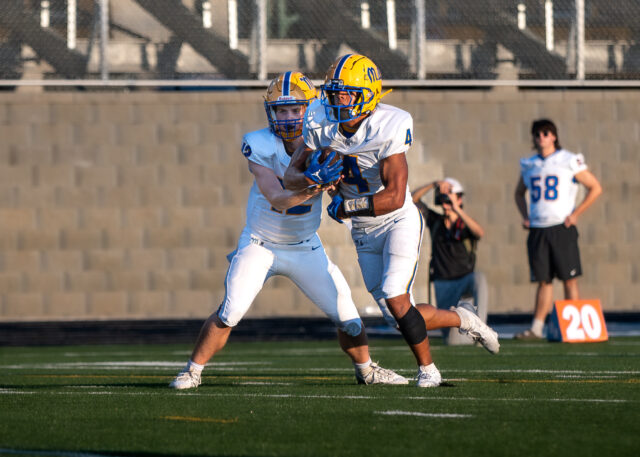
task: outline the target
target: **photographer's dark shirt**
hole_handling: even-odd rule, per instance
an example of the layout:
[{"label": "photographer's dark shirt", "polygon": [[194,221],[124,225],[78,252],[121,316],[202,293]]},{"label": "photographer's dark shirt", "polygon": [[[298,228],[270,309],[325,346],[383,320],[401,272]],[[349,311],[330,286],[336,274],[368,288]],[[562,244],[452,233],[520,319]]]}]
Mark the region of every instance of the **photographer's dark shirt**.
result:
[{"label": "photographer's dark shirt", "polygon": [[439,279],[456,279],[474,271],[476,257],[475,253],[478,240],[459,217],[451,228],[447,229],[444,216],[430,209],[423,202],[418,202],[417,206],[425,217],[431,235],[432,257],[430,263],[430,276],[432,280]]}]

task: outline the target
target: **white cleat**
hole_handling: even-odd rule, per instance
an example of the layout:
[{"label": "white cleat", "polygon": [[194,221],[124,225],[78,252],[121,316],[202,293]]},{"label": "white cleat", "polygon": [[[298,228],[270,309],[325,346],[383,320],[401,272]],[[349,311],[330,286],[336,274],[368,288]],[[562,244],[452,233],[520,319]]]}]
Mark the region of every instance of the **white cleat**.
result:
[{"label": "white cleat", "polygon": [[193,371],[189,371],[185,368],[178,374],[174,380],[170,383],[169,387],[179,390],[189,389],[198,387],[201,383],[201,374]]},{"label": "white cleat", "polygon": [[459,316],[461,320],[461,324],[459,330],[460,334],[467,334],[491,353],[495,354],[499,352],[500,345],[497,333],[483,322],[479,317],[467,309],[460,307],[452,308]]},{"label": "white cleat", "polygon": [[366,385],[375,384],[400,385],[409,384],[407,379],[391,370],[383,368],[375,363],[372,363],[365,371],[365,373],[361,373],[356,369],[356,378],[358,384],[368,384]]},{"label": "white cleat", "polygon": [[426,370],[420,369],[418,370],[417,381],[417,387],[425,388],[434,387],[438,387],[442,382],[442,378],[440,373],[438,369],[433,365],[432,367]]}]

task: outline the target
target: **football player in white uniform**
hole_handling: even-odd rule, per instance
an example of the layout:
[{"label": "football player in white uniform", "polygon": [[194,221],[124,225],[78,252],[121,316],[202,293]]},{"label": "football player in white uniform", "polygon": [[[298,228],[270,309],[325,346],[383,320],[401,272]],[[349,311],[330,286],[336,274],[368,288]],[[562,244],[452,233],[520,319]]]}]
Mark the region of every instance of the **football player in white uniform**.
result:
[{"label": "football player in white uniform", "polygon": [[201,372],[205,364],[225,345],[232,328],[242,319],[267,279],[275,275],[282,275],[291,279],[338,327],[338,339],[342,348],[353,361],[358,384],[408,384],[405,378],[372,362],[370,358],[366,333],[351,296],[350,288],[339,269],[330,261],[316,232],[320,224],[322,208],[321,199],[322,191],[331,186],[330,182],[339,179],[342,166],[341,161],[333,162],[331,156],[321,164],[316,162],[311,165],[310,175],[317,181],[300,191],[285,190],[281,181],[290,162],[292,153],[302,144],[302,120],[309,102],[316,98],[316,89],[308,78],[299,72],[287,72],[272,80],[265,98],[265,107],[270,127],[249,133],[243,137],[242,151],[255,178],[248,200],[246,225],[240,236],[237,249],[229,256],[230,264],[225,281],[226,294],[219,308],[204,324],[188,364],[169,386],[178,389],[197,387],[201,381]]},{"label": "football player in white uniform", "polygon": [[[523,219],[522,226],[529,231],[527,243],[531,277],[531,281],[538,283],[532,327],[514,336],[515,338],[529,340],[542,338],[545,319],[552,309],[553,297],[552,281],[555,276],[563,281],[565,299],[579,299],[577,279],[581,274],[581,270],[576,223],[578,218],[598,197],[602,192],[599,182],[587,168],[582,154],[574,154],[560,147],[556,125],[548,119],[541,119],[533,122],[531,132],[533,136],[534,155],[520,160],[521,172],[515,193],[515,202]],[[579,184],[585,185],[587,192],[582,202],[576,207],[576,197]],[[524,194],[529,190],[529,209]]]},{"label": "football player in white uniform", "polygon": [[413,142],[413,126],[410,114],[393,106],[379,103],[382,93],[381,75],[376,65],[367,56],[348,54],[337,59],[326,74],[321,100],[310,105],[305,116],[303,134],[306,147],[296,151],[285,177],[285,188],[300,190],[313,183],[303,172],[306,156],[314,150],[327,147],[340,153],[343,159],[343,177],[328,209],[329,216],[338,221],[349,218],[352,225],[351,234],[358,253],[358,260],[366,286],[378,304],[385,318],[392,326],[397,326],[413,352],[419,365],[417,386],[432,387],[441,384],[441,376],[431,357],[426,329],[460,327],[461,332],[468,333],[493,353],[498,352],[499,346],[497,335],[472,313],[464,309],[454,311],[440,310],[428,304],[413,305],[412,286],[416,273],[423,228],[423,220],[411,197],[407,182],[408,168],[405,154]]}]

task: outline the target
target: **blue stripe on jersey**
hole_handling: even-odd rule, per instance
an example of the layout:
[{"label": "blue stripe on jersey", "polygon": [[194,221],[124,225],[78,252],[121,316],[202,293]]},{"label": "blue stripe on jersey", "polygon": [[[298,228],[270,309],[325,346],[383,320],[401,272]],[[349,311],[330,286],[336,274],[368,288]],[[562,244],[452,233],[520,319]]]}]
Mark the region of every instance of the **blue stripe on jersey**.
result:
[{"label": "blue stripe on jersey", "polygon": [[291,71],[289,71],[284,73],[283,81],[282,94],[284,96],[289,96],[290,94],[290,87]]},{"label": "blue stripe on jersey", "polygon": [[340,74],[346,62],[352,55],[353,54],[347,54],[340,60],[337,66],[332,79],[341,79]]}]

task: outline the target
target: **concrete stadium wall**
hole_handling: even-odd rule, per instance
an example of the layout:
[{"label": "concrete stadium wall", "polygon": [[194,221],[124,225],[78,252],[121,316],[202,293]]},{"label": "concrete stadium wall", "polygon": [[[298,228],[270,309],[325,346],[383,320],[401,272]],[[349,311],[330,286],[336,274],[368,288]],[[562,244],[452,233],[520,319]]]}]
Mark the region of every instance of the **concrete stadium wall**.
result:
[{"label": "concrete stadium wall", "polygon": [[[0,321],[37,320],[206,317],[223,299],[227,253],[233,250],[244,221],[245,202],[252,179],[240,150],[242,133],[265,126],[261,90],[209,92],[49,93],[0,93]],[[528,281],[525,238],[512,196],[519,172],[517,159],[530,153],[530,122],[537,117],[551,117],[559,126],[561,143],[569,150],[584,153],[588,165],[604,186],[604,196],[578,221],[584,272],[580,285],[584,298],[600,298],[606,311],[640,311],[640,90],[519,91],[512,89],[439,91],[396,90],[384,99],[413,113],[416,140],[408,155],[411,187],[445,176],[457,177],[467,189],[466,208],[484,227],[487,235],[479,244],[478,269],[486,274],[489,285],[490,313],[531,312],[535,288]],[[364,287],[349,235],[344,227],[325,219],[320,232],[331,258],[342,268],[363,315],[376,309]],[[247,316],[320,316],[319,312],[286,278],[271,278]],[[425,301],[429,240],[426,234],[414,293],[419,301]],[[555,296],[562,297],[559,284]]]}]

